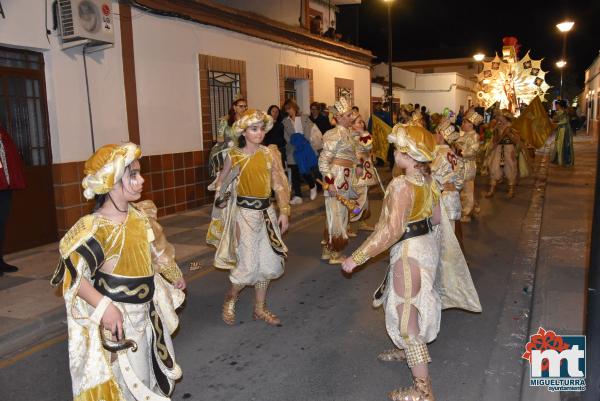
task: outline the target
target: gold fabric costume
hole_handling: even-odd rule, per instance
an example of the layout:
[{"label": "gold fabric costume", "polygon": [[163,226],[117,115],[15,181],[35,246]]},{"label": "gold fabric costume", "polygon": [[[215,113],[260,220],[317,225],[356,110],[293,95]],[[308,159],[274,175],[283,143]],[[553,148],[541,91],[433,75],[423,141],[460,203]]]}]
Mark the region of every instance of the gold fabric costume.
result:
[{"label": "gold fabric costume", "polygon": [[463,177],[457,173],[458,169],[457,165],[458,161],[457,157],[447,144],[437,145],[435,151],[436,157],[431,165],[432,175],[438,185],[439,190],[442,191],[442,203],[447,213],[450,220],[460,220],[462,207],[459,192],[463,186]]},{"label": "gold fabric costume", "polygon": [[[339,194],[345,198],[356,199],[357,195],[353,185],[356,181],[355,168],[358,162],[356,151],[356,144],[348,128],[339,125],[323,134],[323,149],[319,157],[318,165],[325,182],[330,185],[335,185]],[[337,198],[330,196],[328,191],[325,191],[325,201],[327,224],[325,239],[327,243],[326,247],[333,252],[339,252],[344,249],[348,241],[347,229],[348,221],[348,210]]]},{"label": "gold fabric costume", "polygon": [[[183,303],[185,295],[182,291],[174,288],[171,283],[181,277],[181,273],[174,259],[173,247],[167,242],[156,218],[156,207],[150,200],[129,206],[127,217],[123,223],[117,223],[95,214],[82,217],[60,241],[61,261],[51,282],[56,285],[62,281],[63,295],[66,303],[69,340],[69,356],[74,400],[97,401],[134,401],[145,399],[152,401],[168,401],[176,379],[181,378],[181,370],[175,361],[171,337],[178,325],[178,318],[175,310]],[[113,300],[113,304],[123,312],[125,337],[136,342],[138,347],[136,353],[129,349],[118,352],[118,360],[111,364],[111,354],[103,348],[100,335],[101,327],[90,319],[95,309],[78,296],[81,280],[88,280],[99,292]]]},{"label": "gold fabric costume", "polygon": [[485,161],[489,170],[491,184],[494,185],[504,177],[506,178],[509,186],[515,186],[517,179],[517,175],[519,171],[517,147],[520,142],[520,139],[517,132],[509,124],[504,127],[496,126],[489,150],[489,159]]},{"label": "gold fabric costume", "polygon": [[354,222],[368,219],[370,215],[368,195],[369,187],[378,184],[378,178],[375,165],[372,157],[373,141],[371,134],[367,131],[359,132],[355,130],[352,134],[356,142],[355,146],[358,163],[362,165],[362,175],[356,177],[356,181],[354,186],[358,196],[357,202],[360,209],[360,213],[351,217],[350,221]]},{"label": "gold fabric costume", "polygon": [[258,151],[251,155],[244,153],[240,148],[234,148],[230,153],[233,170],[239,169],[239,174],[227,189],[232,194],[223,210],[223,222],[214,262],[215,267],[230,270],[230,281],[238,285],[253,285],[258,282],[274,279],[282,275],[284,258],[276,249],[284,253],[288,251],[283,243],[274,208],[270,206],[263,210],[256,210],[244,207],[239,198],[261,200],[266,203],[273,189],[280,213],[290,215],[289,201],[290,197],[289,185],[281,161],[281,156],[276,146],[272,145],[268,147],[261,146]]},{"label": "gold fabric costume", "polygon": [[461,131],[457,140],[453,143],[459,162],[459,171],[461,172],[463,180],[463,188],[461,192],[462,216],[470,216],[475,206],[474,190],[474,182],[477,170],[476,158],[479,148],[479,135],[474,131],[467,132]]},{"label": "gold fabric costume", "polygon": [[[388,280],[383,297],[386,320],[387,333],[398,348],[407,349],[416,345],[433,341],[439,332],[441,315],[441,309],[456,307],[476,312],[482,311],[479,300],[471,279],[466,263],[444,209],[441,209],[441,223],[427,234],[414,237],[398,242],[412,222],[433,216],[433,210],[439,201],[439,192],[434,181],[420,175],[413,177],[400,176],[393,179],[387,188],[379,221],[371,235],[353,254],[354,262],[360,264],[391,247]],[[418,293],[415,297],[400,296],[395,289],[398,285],[393,281],[404,272],[405,284],[410,292],[411,281],[408,266],[413,264],[419,267],[421,285]],[[398,310],[407,310],[412,305],[418,309],[419,334],[415,337],[407,335],[408,313],[403,313],[402,320]]]}]

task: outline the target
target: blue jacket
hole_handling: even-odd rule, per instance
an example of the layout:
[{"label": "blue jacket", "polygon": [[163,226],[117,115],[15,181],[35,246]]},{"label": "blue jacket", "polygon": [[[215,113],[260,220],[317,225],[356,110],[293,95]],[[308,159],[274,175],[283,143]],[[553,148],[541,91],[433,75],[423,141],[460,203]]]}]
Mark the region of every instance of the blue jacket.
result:
[{"label": "blue jacket", "polygon": [[301,174],[305,174],[309,173],[317,166],[318,162],[317,156],[312,148],[311,144],[307,141],[303,134],[299,133],[293,133],[290,139],[290,144],[294,147],[293,154],[296,163],[298,167]]}]

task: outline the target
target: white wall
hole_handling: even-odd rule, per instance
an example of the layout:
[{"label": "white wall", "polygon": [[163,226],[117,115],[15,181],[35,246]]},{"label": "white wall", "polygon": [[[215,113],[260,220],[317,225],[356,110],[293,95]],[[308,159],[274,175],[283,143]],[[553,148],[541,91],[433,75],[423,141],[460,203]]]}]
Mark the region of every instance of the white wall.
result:
[{"label": "white wall", "polygon": [[[142,148],[146,154],[170,153],[202,149],[202,142],[199,86],[198,55],[203,54],[246,61],[248,102],[250,107],[264,109],[279,102],[278,64],[297,66],[313,69],[314,97],[316,101],[333,104],[335,95],[335,77],[354,80],[355,102],[361,109],[368,110],[370,99],[370,74],[369,67],[336,60],[312,53],[303,52],[280,45],[222,29],[169,18],[159,17],[134,10],[134,42],[136,66],[136,75]],[[167,134],[171,140],[165,141]]]},{"label": "white wall", "polygon": [[[2,2],[2,6],[6,19],[0,19],[0,44],[12,47],[21,47],[31,49],[47,49],[49,44],[45,34],[46,25],[45,20],[45,13],[46,11],[43,0],[10,0]],[[51,6],[48,0],[48,13],[50,13]]]},{"label": "white wall", "polygon": [[300,26],[299,20],[303,7],[301,7],[301,0],[216,0],[217,2],[227,6],[241,10],[255,13],[259,15],[263,15],[268,18],[288,24],[296,27]]},{"label": "white wall", "polygon": [[[10,46],[41,51],[44,55],[49,122],[53,159],[54,163],[86,160],[91,154],[92,150],[82,51],[82,46],[62,51],[60,40],[55,31],[46,39],[44,16],[44,2],[39,0],[11,0],[3,3],[9,24],[5,25],[3,19],[0,23],[0,43]],[[88,74],[96,147],[109,143],[119,143],[128,139],[127,123],[124,96],[121,49],[118,39],[113,48],[87,55]],[[119,20],[115,18],[115,38],[120,39]],[[47,0],[48,6],[48,25],[51,29],[51,0]],[[116,0],[113,3],[113,12],[119,12]],[[12,18],[18,18],[18,23],[13,22]],[[34,17],[29,17],[30,11]]]}]

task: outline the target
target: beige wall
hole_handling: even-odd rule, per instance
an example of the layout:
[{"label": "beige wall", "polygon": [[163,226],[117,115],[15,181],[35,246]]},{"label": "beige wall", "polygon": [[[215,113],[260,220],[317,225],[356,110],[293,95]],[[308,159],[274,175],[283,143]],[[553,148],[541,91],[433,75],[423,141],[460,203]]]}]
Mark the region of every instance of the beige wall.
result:
[{"label": "beige wall", "polygon": [[[314,82],[314,100],[332,104],[335,96],[335,77],[354,80],[355,102],[361,109],[368,110],[370,98],[370,67],[340,61],[314,53],[306,52],[218,28],[146,14],[136,18],[140,11],[134,10],[134,36],[140,127],[142,147],[146,155],[202,149],[198,66],[198,55],[203,54],[246,61],[248,100],[250,107],[265,109],[270,105],[279,103],[278,65],[282,64],[312,69]],[[164,141],[168,134],[170,141]]]}]

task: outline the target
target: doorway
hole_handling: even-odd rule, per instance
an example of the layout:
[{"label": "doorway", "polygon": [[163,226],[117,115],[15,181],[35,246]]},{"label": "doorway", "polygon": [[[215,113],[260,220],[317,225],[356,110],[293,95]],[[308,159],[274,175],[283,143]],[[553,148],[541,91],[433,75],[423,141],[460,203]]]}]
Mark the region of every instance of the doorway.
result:
[{"label": "doorway", "polygon": [[45,244],[57,240],[56,214],[53,189],[51,149],[48,122],[43,55],[36,52],[0,47],[0,123],[8,132],[15,144],[23,161],[26,185],[26,189],[13,191],[11,208],[6,229],[4,252],[9,253]]}]

